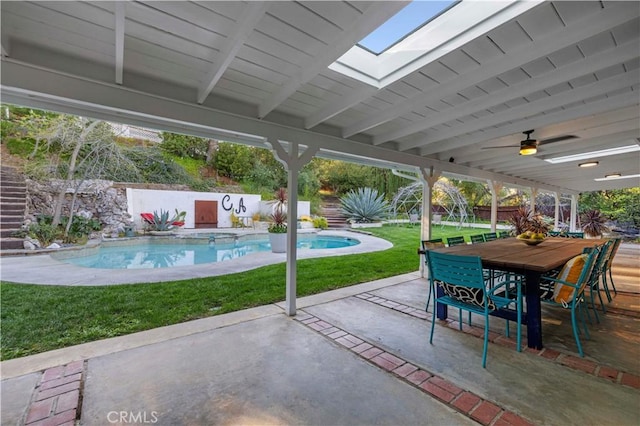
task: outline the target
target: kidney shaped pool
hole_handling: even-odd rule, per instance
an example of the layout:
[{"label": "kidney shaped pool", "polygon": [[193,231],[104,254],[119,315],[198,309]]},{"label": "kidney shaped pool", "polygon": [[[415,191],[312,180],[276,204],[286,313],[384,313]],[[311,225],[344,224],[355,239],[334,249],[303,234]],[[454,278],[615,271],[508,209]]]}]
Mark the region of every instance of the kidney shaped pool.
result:
[{"label": "kidney shaped pool", "polygon": [[[62,262],[89,268],[112,269],[137,269],[164,268],[220,262],[258,253],[271,251],[269,240],[263,237],[262,239],[196,238],[147,240],[143,243],[122,245],[112,245],[105,243],[95,250],[87,251],[85,255],[74,257],[56,258]],[[356,239],[346,237],[330,236],[306,235],[299,236],[297,245],[298,249],[335,249],[349,247],[361,243]]]}]

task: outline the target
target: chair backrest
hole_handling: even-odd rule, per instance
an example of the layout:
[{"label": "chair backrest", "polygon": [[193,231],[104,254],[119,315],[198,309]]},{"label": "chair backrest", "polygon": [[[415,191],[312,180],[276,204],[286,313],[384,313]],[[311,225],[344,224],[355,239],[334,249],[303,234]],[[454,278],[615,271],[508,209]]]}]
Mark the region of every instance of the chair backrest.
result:
[{"label": "chair backrest", "polygon": [[612,263],[615,256],[622,241],[622,239],[620,238],[614,238],[612,244],[606,261],[605,266],[606,269],[610,269],[612,267]]},{"label": "chair backrest", "polygon": [[488,297],[483,274],[481,259],[477,256],[464,256],[428,251],[427,251],[430,279],[439,286],[440,286],[446,295],[460,303],[459,308],[463,305],[474,305],[485,309],[485,313],[496,309],[495,303]]},{"label": "chair backrest", "polygon": [[595,258],[594,262],[594,266],[592,276],[598,276],[600,272],[605,265],[608,258],[609,253],[614,243],[614,240],[609,240],[604,243],[598,246],[592,247],[586,247],[583,249],[583,253],[591,253],[597,249],[598,251]]},{"label": "chair backrest", "polygon": [[465,244],[465,241],[463,236],[458,236],[454,237],[451,237],[447,238],[447,244],[448,246],[452,246],[456,245]]},{"label": "chair backrest", "polygon": [[584,232],[569,232],[565,235],[569,238],[584,238]]},{"label": "chair backrest", "polygon": [[498,237],[502,239],[503,238],[507,238],[511,236],[511,235],[510,231],[499,231],[498,233]]},{"label": "chair backrest", "polygon": [[468,287],[485,289],[485,285],[481,260],[479,256],[465,256],[429,251],[427,253],[430,266],[430,272],[434,280],[441,281],[449,284]]},{"label": "chair backrest", "polygon": [[445,247],[445,245],[441,237],[436,239],[428,240],[422,240],[421,242],[423,250],[431,250],[437,248]]},{"label": "chair backrest", "polygon": [[490,241],[495,240],[498,238],[496,232],[493,232],[489,233],[485,233],[484,235],[485,241]]},{"label": "chair backrest", "polygon": [[474,234],[476,235],[471,235],[470,238],[472,244],[485,242],[484,236],[481,234]]},{"label": "chair backrest", "polygon": [[595,266],[596,260],[602,250],[602,246],[596,246],[587,253],[584,253],[571,259],[565,264],[560,272],[557,276],[557,279],[573,284],[576,288],[557,283],[554,289],[553,298],[557,303],[564,303],[568,304],[574,302],[577,296],[581,295],[585,287],[591,280],[592,272]]},{"label": "chair backrest", "polygon": [[548,236],[553,237],[557,237],[561,235],[561,232],[559,231],[549,231],[548,234]]}]

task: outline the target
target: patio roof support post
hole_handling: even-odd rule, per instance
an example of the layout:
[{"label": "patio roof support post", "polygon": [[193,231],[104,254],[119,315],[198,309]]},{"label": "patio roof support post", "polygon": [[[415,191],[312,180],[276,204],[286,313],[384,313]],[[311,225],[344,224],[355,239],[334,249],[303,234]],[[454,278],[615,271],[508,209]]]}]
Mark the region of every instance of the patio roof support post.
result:
[{"label": "patio roof support post", "polygon": [[578,195],[576,194],[572,194],[571,197],[571,203],[570,210],[571,214],[570,219],[570,227],[569,231],[572,232],[576,232],[577,230],[577,213]]},{"label": "patio roof support post", "polygon": [[538,192],[538,188],[534,187],[530,187],[531,197],[530,203],[531,207],[531,211],[532,215],[535,215],[536,211],[536,199]]},{"label": "patio roof support post", "polygon": [[[432,200],[432,193],[433,187],[441,175],[441,171],[434,171],[433,165],[429,170],[421,168],[420,179],[422,183],[422,205],[421,228],[421,240],[427,240],[431,239],[431,231],[432,209],[433,205]],[[419,270],[420,268],[420,274],[423,278],[426,276],[425,265],[424,261],[420,261]]]},{"label": "patio roof support post", "polygon": [[299,172],[304,165],[309,162],[318,151],[318,147],[307,147],[300,155],[300,144],[295,142],[291,143],[287,143],[286,147],[280,140],[275,137],[269,137],[268,140],[275,152],[275,156],[278,161],[282,163],[287,171],[287,217],[286,274],[285,313],[289,316],[296,316],[297,278],[297,210],[298,196],[297,192]]},{"label": "patio roof support post", "polygon": [[492,198],[491,207],[491,232],[496,232],[497,227],[498,213],[498,198],[499,194],[503,187],[503,183],[498,181],[488,180],[488,183]]},{"label": "patio roof support post", "polygon": [[560,197],[558,192],[553,192],[555,202],[554,217],[554,230],[557,231],[559,230],[559,225],[560,205]]}]

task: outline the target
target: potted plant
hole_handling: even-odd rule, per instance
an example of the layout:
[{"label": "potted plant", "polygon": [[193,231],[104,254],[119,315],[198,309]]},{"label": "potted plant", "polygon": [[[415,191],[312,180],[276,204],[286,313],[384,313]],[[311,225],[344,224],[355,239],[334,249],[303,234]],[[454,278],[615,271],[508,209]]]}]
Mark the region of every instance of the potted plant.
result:
[{"label": "potted plant", "polygon": [[287,216],[282,210],[276,210],[271,216],[271,222],[268,228],[270,244],[273,253],[282,253],[286,252],[287,222]]},{"label": "potted plant", "polygon": [[153,235],[168,235],[172,234],[174,229],[184,225],[184,220],[187,212],[179,212],[176,208],[174,217],[169,218],[169,211],[160,210],[160,214],[155,210],[152,216],[146,213],[141,215],[147,224],[149,232]]},{"label": "potted plant", "polygon": [[515,235],[521,235],[527,232],[546,235],[550,229],[550,225],[541,214],[535,214],[527,207],[521,207],[508,219],[513,228]]},{"label": "potted plant", "polygon": [[601,213],[599,210],[591,209],[593,210],[588,210],[582,213],[581,218],[580,216],[582,230],[585,234],[585,236],[592,238],[601,238],[602,234],[609,231],[609,229],[605,224],[607,220]]}]

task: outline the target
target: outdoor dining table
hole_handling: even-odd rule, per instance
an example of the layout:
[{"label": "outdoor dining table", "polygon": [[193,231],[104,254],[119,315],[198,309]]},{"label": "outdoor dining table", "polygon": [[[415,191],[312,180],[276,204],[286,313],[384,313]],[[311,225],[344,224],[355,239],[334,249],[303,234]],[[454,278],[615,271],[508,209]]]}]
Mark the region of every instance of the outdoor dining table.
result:
[{"label": "outdoor dining table", "polygon": [[[528,245],[515,238],[506,238],[477,244],[466,244],[434,249],[434,251],[459,255],[480,256],[484,268],[522,274],[525,278],[525,285],[524,294],[526,298],[526,311],[523,315],[522,321],[527,327],[528,348],[542,349],[541,304],[539,293],[540,281],[541,276],[564,265],[568,260],[581,253],[585,247],[592,247],[598,244],[598,240],[588,239],[548,238],[536,246]],[[447,306],[439,304],[437,310],[438,319],[447,319]],[[494,314],[512,320],[516,318],[514,311],[501,311]]]}]

